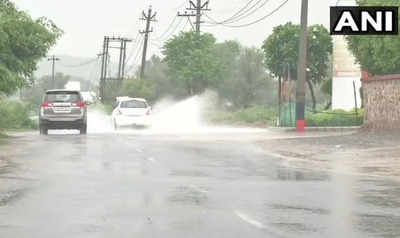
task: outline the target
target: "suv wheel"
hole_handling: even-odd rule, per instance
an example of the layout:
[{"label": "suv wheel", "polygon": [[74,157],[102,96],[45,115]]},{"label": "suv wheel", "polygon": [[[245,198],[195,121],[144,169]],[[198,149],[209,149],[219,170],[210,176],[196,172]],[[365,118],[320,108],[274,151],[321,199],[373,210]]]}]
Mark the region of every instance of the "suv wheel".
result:
[{"label": "suv wheel", "polygon": [[80,129],[80,134],[82,135],[86,135],[87,133],[87,124],[84,124]]},{"label": "suv wheel", "polygon": [[45,127],[44,126],[40,126],[40,134],[43,135],[48,135],[48,129]]}]

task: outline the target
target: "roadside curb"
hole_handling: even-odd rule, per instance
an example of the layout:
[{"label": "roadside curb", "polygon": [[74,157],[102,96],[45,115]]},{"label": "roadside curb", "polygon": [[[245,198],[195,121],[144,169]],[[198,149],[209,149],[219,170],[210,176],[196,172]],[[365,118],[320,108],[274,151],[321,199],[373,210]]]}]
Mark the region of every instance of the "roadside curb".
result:
[{"label": "roadside curb", "polygon": [[[362,128],[358,126],[356,127],[307,127],[305,128],[305,132],[355,132],[360,130]],[[282,132],[295,132],[297,131],[295,127],[271,127],[269,128],[271,131]]]}]

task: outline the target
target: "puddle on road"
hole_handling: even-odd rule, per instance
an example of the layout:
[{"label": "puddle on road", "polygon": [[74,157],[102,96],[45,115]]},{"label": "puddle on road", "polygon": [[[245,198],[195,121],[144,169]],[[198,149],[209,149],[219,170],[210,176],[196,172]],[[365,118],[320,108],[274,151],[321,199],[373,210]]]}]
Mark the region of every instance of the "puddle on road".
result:
[{"label": "puddle on road", "polygon": [[168,201],[173,203],[188,205],[202,205],[207,202],[208,198],[207,193],[203,189],[192,186],[178,186],[173,190],[168,198]]}]

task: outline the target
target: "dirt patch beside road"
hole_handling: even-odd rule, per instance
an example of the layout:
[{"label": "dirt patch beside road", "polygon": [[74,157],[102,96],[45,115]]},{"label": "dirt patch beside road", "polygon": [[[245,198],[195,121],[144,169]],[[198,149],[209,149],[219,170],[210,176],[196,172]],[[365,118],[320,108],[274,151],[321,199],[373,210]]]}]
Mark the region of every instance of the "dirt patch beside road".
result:
[{"label": "dirt patch beside road", "polygon": [[391,132],[377,133],[358,132],[350,135],[339,135],[319,137],[281,139],[259,142],[266,151],[272,152],[275,156],[287,161],[289,166],[332,171],[339,173],[373,176],[397,177],[400,176],[400,132],[396,131]]}]

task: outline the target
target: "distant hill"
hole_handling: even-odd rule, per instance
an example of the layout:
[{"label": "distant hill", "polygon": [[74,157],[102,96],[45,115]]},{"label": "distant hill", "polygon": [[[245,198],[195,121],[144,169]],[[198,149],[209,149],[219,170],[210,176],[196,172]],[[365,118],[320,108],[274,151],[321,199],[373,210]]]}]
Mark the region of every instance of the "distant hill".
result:
[{"label": "distant hill", "polygon": [[[68,75],[85,79],[90,81],[95,84],[98,84],[100,75],[101,67],[101,58],[87,58],[63,55],[56,56],[62,60],[56,62],[55,71]],[[52,65],[51,61],[47,61],[47,58],[41,61],[38,65],[38,68],[34,75],[37,77],[41,77],[47,75],[51,75]],[[118,65],[112,62],[110,68],[112,74],[116,74],[118,70]]]}]

